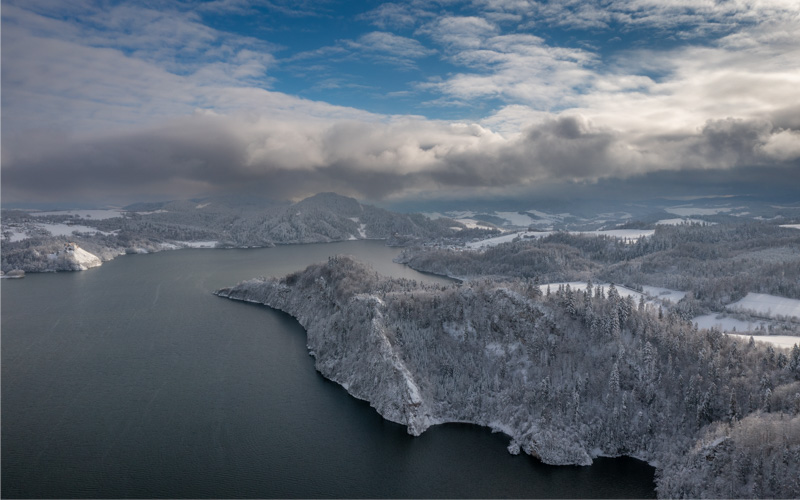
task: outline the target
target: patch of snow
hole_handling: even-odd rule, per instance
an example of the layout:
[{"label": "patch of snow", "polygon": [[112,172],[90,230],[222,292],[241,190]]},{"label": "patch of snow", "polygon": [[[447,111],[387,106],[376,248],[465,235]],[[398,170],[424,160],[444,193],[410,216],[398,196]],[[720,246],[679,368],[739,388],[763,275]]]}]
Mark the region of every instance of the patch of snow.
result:
[{"label": "patch of snow", "polygon": [[159,209],[158,210],[152,211],[134,212],[135,214],[142,215],[147,215],[163,213],[168,213],[168,210]]},{"label": "patch of snow", "polygon": [[474,217],[477,213],[472,211],[449,211],[444,214],[451,218],[457,219],[462,218],[470,218]]},{"label": "patch of snow", "polygon": [[175,242],[185,248],[215,248],[218,243],[217,241],[178,241],[180,242]]},{"label": "patch of snow", "polygon": [[[767,335],[757,336],[753,335],[754,341],[769,343],[782,348],[792,348],[795,344],[800,345],[800,337],[779,335]],[[728,335],[735,336],[748,340],[751,335],[747,335],[728,333]]]},{"label": "patch of snow", "polygon": [[[361,239],[367,239],[366,230],[366,224],[362,223],[361,224],[360,218],[355,217],[357,218],[350,218],[350,221],[351,220],[359,225],[358,229],[359,235]],[[351,239],[357,239],[354,235]]]},{"label": "patch of snow", "polygon": [[[516,237],[525,238],[536,238],[549,236],[553,231],[519,231],[505,234],[500,236],[474,242],[467,243],[465,246],[471,249],[476,249],[494,246],[504,243],[513,241]],[[618,230],[596,231],[584,231],[570,232],[570,234],[595,236],[604,235],[623,239],[630,243],[636,242],[641,238],[650,236],[654,234],[654,230],[642,229],[616,229]]]},{"label": "patch of snow", "polygon": [[123,212],[115,209],[113,210],[73,210],[57,211],[35,212],[30,212],[30,215],[34,217],[47,216],[66,216],[82,218],[89,218],[95,220],[101,220],[115,218],[123,216]]},{"label": "patch of snow", "polygon": [[91,268],[100,266],[102,262],[99,257],[75,245],[71,253],[79,265],[82,271]]},{"label": "patch of snow", "polygon": [[696,317],[691,320],[693,323],[697,323],[698,328],[703,329],[717,328],[726,333],[737,332],[750,332],[765,326],[765,322],[748,322],[718,314],[707,314]]},{"label": "patch of snow", "polygon": [[199,204],[194,208],[196,209],[201,209],[206,207],[210,205],[210,201],[209,203]]},{"label": "patch of snow", "polygon": [[454,220],[463,224],[469,229],[484,228],[488,227],[485,222],[484,222],[469,218],[459,218]]},{"label": "patch of snow", "polygon": [[675,303],[679,301],[684,298],[687,292],[668,289],[659,287],[647,286],[642,286],[643,290],[646,295],[655,298],[661,299],[665,299]]},{"label": "patch of snow", "polygon": [[48,231],[52,236],[71,236],[74,232],[89,233],[93,233],[110,234],[91,227],[80,225],[70,225],[62,223],[56,223],[52,224],[48,223],[37,224],[37,225]]},{"label": "patch of snow", "polygon": [[19,228],[13,227],[8,227],[3,229],[4,237],[7,233],[9,236],[9,240],[12,242],[16,242],[21,241],[29,237],[24,231]]},{"label": "patch of snow", "polygon": [[491,357],[500,357],[506,354],[505,348],[499,343],[495,342],[491,342],[486,345],[485,349],[487,354]]},{"label": "patch of snow", "polygon": [[771,317],[783,316],[784,317],[792,317],[800,319],[800,300],[786,298],[767,294],[749,293],[742,299],[726,306],[727,309],[738,311],[751,311],[760,316]]},{"label": "patch of snow", "polygon": [[527,234],[541,235],[545,235],[545,233],[541,233],[522,231],[524,232],[514,232],[503,235],[474,242],[467,243],[465,246],[471,249],[475,249],[494,246],[511,241],[518,237],[523,237]]},{"label": "patch of snow", "polygon": [[780,225],[780,227],[799,229],[800,229],[800,224],[787,224],[783,225]]}]

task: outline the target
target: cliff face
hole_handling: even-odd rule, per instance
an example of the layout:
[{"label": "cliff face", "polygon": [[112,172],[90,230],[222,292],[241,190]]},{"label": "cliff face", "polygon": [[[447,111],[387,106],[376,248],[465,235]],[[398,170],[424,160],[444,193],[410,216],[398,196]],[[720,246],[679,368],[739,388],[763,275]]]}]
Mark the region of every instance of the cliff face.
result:
[{"label": "cliff face", "polygon": [[[791,482],[760,485],[766,474],[756,468],[721,470],[716,466],[743,454],[753,463],[774,463],[775,476],[795,477],[800,465],[800,417],[794,417],[779,446],[741,437],[766,430],[779,415],[800,412],[800,349],[779,355],[765,347],[729,338],[716,331],[704,332],[670,314],[659,317],[658,310],[621,298],[613,287],[588,294],[563,288],[546,297],[531,280],[489,280],[447,286],[384,278],[348,257],[337,257],[281,279],[250,280],[216,292],[220,296],[268,305],[293,315],[307,331],[309,349],[320,372],[372,406],[387,419],[407,426],[410,434],[418,435],[437,422],[464,422],[487,426],[511,436],[510,453],[526,452],[550,464],[590,464],[594,456],[630,455],[658,463],[660,496],[701,496],[711,491],[708,481],[696,478],[726,475],[718,484],[742,483],[723,492],[725,496],[753,496],[760,490],[776,497],[800,494],[800,485]],[[686,461],[687,454],[707,449],[709,442],[725,444],[708,459]],[[728,434],[739,438],[718,440]]]},{"label": "cliff face", "polygon": [[[317,370],[327,378],[340,384],[353,396],[368,401],[385,419],[408,426],[409,433],[419,435],[430,426],[440,422],[425,403],[413,374],[406,365],[402,353],[387,328],[384,317],[385,303],[375,295],[355,293],[346,297],[343,291],[329,283],[344,278],[344,269],[304,275],[302,283],[295,282],[296,276],[285,281],[248,281],[234,288],[217,291],[218,296],[264,304],[293,315],[307,331],[309,352],[315,357]],[[371,279],[378,280],[377,275],[359,267],[357,276],[349,276],[348,280],[367,282]]]}]

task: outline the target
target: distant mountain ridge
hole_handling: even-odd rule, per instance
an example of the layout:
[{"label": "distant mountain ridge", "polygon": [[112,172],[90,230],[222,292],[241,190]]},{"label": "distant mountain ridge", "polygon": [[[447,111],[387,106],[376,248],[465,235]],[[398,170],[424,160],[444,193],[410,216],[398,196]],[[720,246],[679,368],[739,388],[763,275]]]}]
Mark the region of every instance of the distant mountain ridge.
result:
[{"label": "distant mountain ridge", "polygon": [[[465,226],[448,218],[432,220],[420,214],[403,214],[360,203],[355,199],[332,193],[321,193],[295,203],[252,197],[221,197],[154,203],[141,203],[130,205],[116,217],[101,219],[79,218],[83,233],[66,236],[55,236],[47,230],[48,224],[71,225],[77,220],[71,215],[54,213],[44,216],[18,211],[4,213],[3,228],[2,271],[20,269],[27,272],[69,270],[68,266],[59,266],[45,257],[67,241],[74,241],[104,261],[124,253],[144,253],[190,246],[196,242],[225,248],[267,247],[282,244],[316,243],[364,239],[383,239],[398,243],[455,235]],[[88,228],[98,230],[93,234],[84,230]]]}]

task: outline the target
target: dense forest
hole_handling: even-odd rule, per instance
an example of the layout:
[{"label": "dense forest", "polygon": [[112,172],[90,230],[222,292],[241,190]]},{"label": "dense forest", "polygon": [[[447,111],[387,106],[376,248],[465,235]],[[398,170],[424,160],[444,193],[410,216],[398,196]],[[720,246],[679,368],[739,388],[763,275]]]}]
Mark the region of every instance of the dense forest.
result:
[{"label": "dense forest", "polygon": [[486,278],[448,286],[385,278],[349,257],[337,257],[281,279],[256,279],[218,292],[220,296],[266,304],[293,314],[308,331],[308,345],[320,373],[344,386],[354,396],[367,400],[386,418],[407,425],[413,435],[441,422],[469,422],[497,429],[511,436],[510,452],[524,451],[550,464],[588,464],[594,456],[630,455],[648,460],[657,466],[658,494],[663,497],[798,497],[800,491],[800,347],[787,350],[731,338],[714,329],[700,331],[677,315],[619,295],[614,286],[577,291],[561,286],[548,295],[542,293],[534,278]]}]

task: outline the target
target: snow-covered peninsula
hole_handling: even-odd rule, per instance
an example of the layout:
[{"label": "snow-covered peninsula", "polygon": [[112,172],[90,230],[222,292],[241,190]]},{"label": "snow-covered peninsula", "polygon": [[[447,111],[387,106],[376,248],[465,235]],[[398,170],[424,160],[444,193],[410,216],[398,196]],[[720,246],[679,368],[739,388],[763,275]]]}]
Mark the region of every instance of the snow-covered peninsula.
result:
[{"label": "snow-covered peninsula", "polygon": [[613,287],[588,291],[560,287],[547,297],[530,279],[488,279],[447,286],[384,278],[349,257],[336,257],[283,278],[250,280],[216,292],[218,296],[268,305],[293,315],[308,332],[308,347],[321,374],[345,387],[354,396],[368,401],[384,418],[406,425],[410,434],[418,435],[435,423],[464,422],[487,426],[510,435],[509,452],[524,451],[550,464],[590,464],[593,457],[628,455],[648,460],[659,469],[657,484],[659,496],[798,496],[800,488],[794,474],[800,466],[800,348],[781,350],[725,336],[716,330],[700,331],[671,313],[660,316],[654,307],[622,297]]}]

